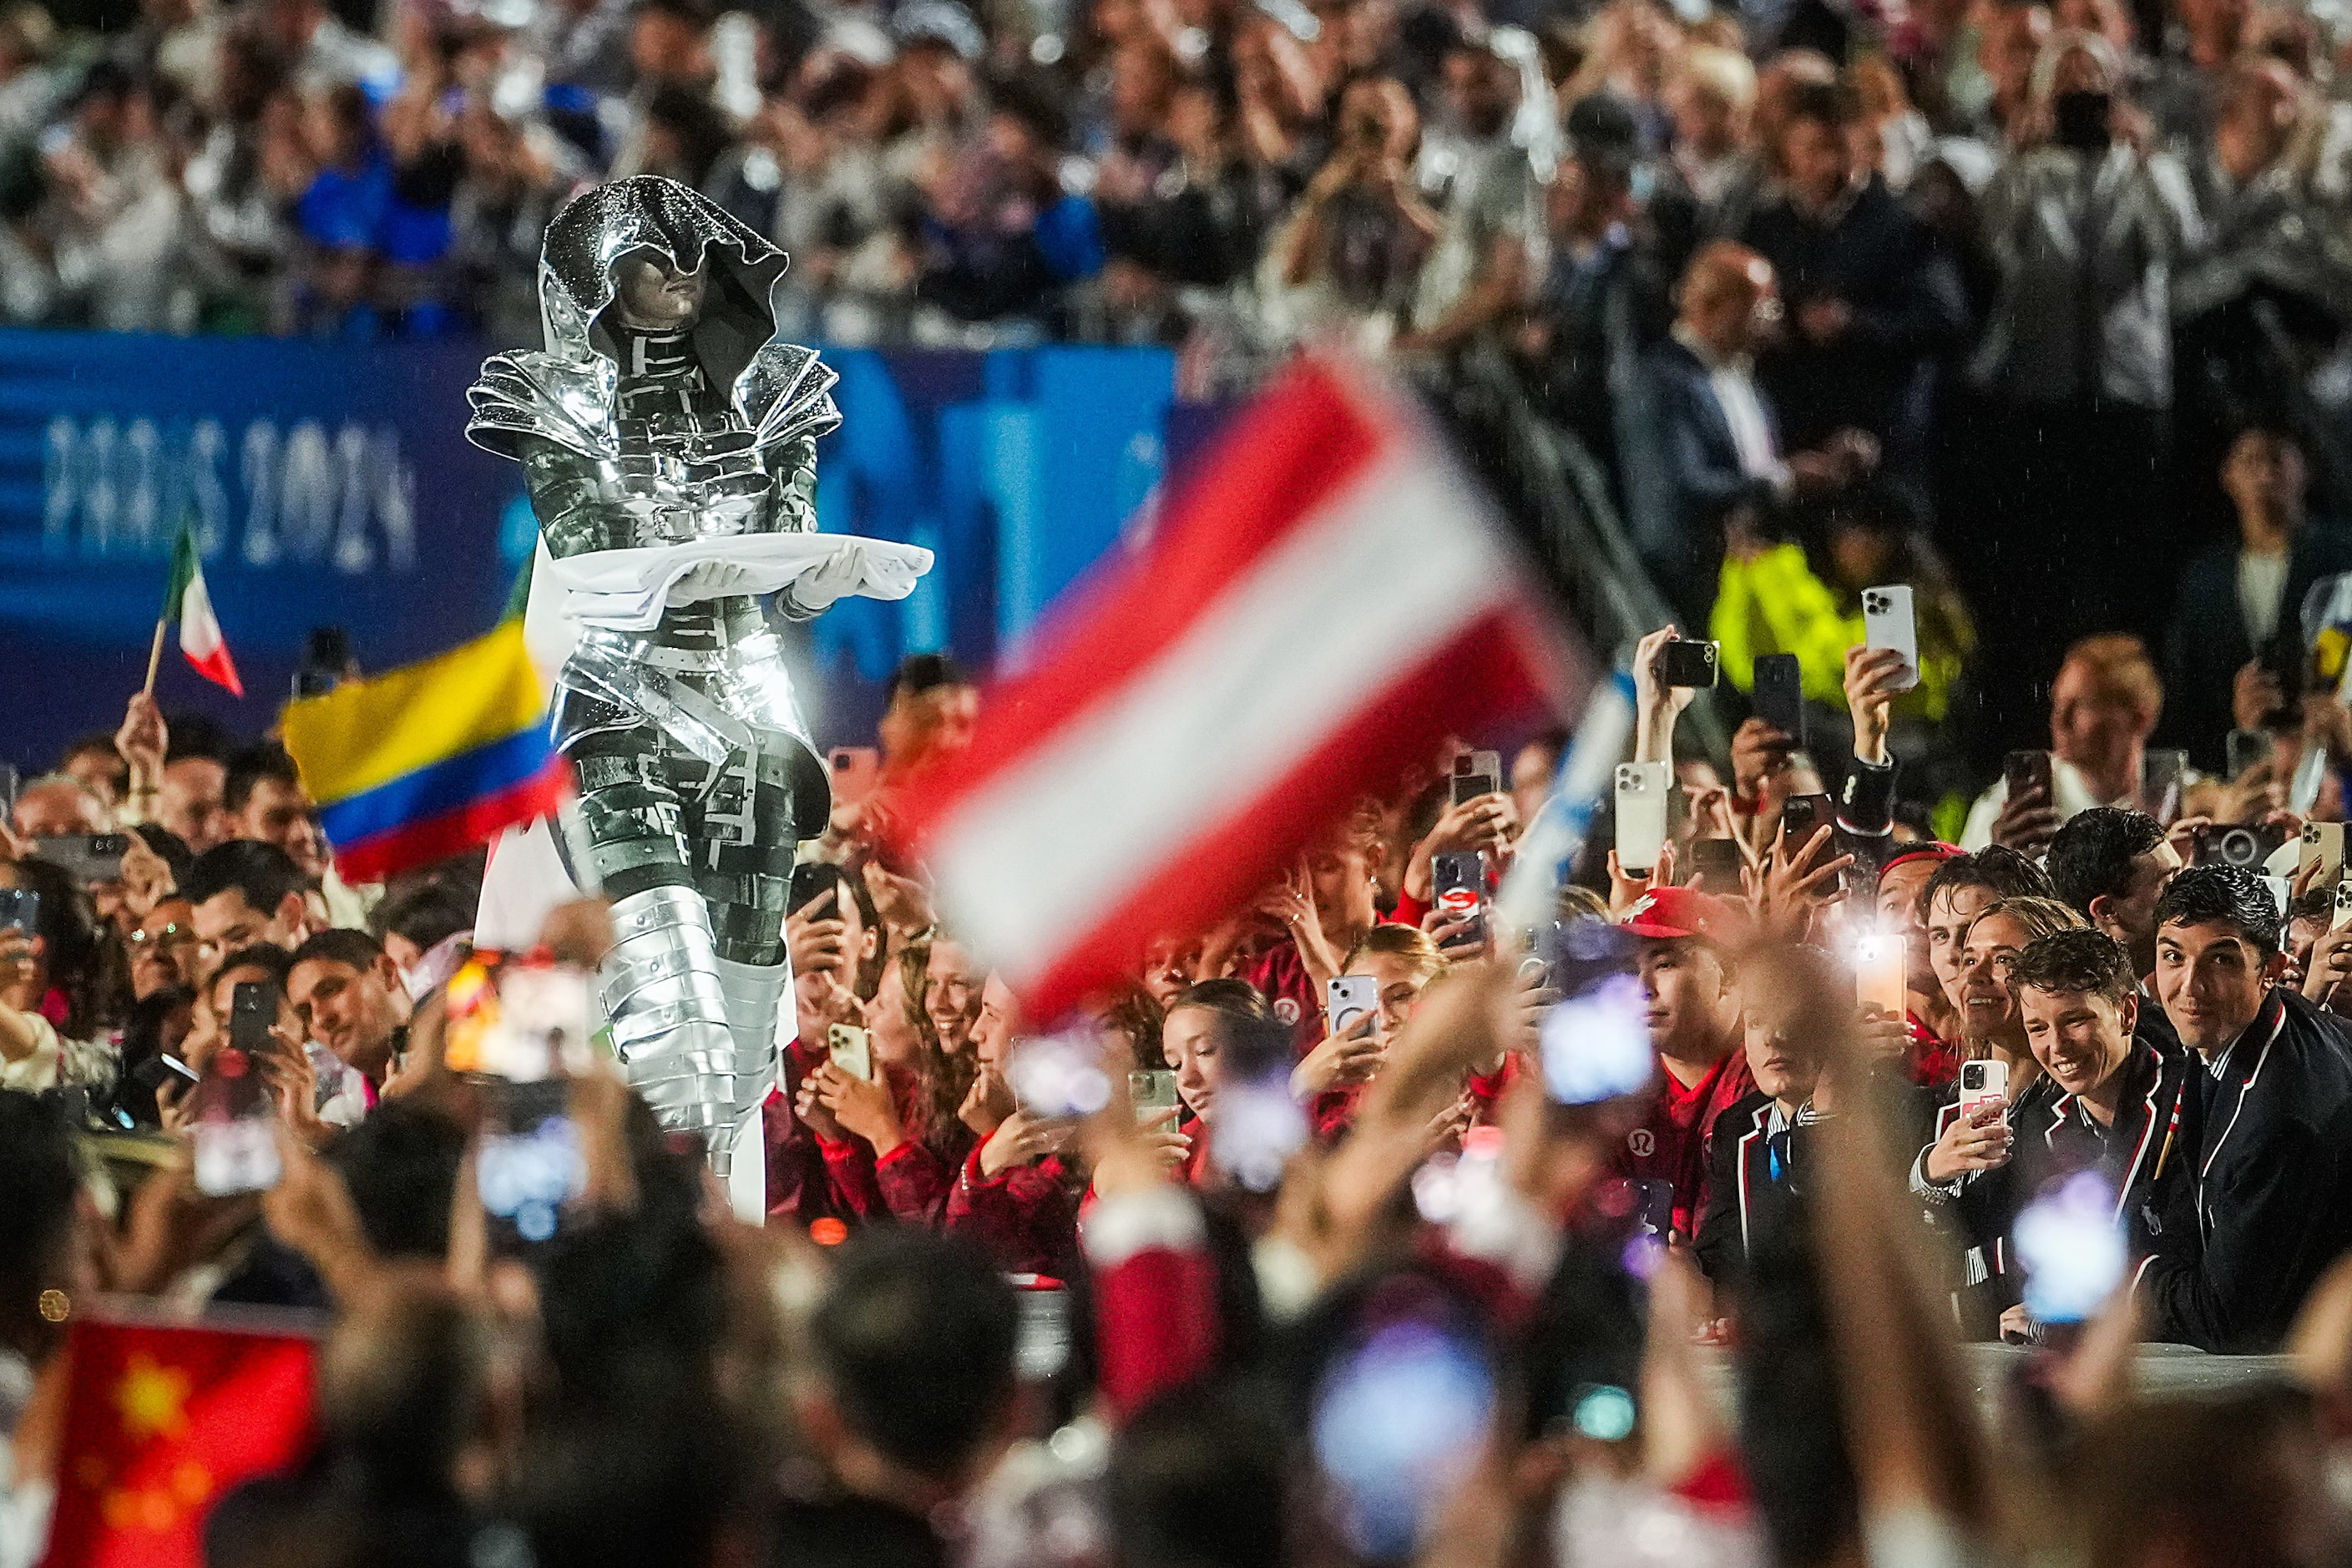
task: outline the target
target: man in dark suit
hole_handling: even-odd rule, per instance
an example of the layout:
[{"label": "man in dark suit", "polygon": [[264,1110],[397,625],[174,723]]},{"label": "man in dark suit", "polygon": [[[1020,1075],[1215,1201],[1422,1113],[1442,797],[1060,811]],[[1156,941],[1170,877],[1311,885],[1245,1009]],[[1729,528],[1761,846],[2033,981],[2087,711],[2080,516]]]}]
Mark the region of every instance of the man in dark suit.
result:
[{"label": "man in dark suit", "polygon": [[2352,1244],[2352,1039],[2342,1022],[2273,981],[2282,965],[2276,905],[2258,877],[2244,868],[2204,864],[2180,872],[2158,902],[2157,989],[2189,1058],[2181,1105],[2180,1152],[2131,1218],[2149,1336],[2233,1354],[2275,1351],[2315,1281]]},{"label": "man in dark suit", "polygon": [[1822,998],[1851,993],[1852,983],[1820,950],[1797,948],[1754,965],[1757,985],[1742,1001],[1742,1049],[1755,1089],[1722,1111],[1707,1139],[1706,1158],[1710,1173],[1706,1205],[1698,1226],[1694,1252],[1701,1269],[1721,1289],[1737,1289],[1747,1278],[1749,1259],[1802,1223],[1802,1178],[1816,1125],[1828,1115],[1827,1096],[1818,1099],[1824,1066],[1819,1047],[1822,1019],[1811,1015]]},{"label": "man in dark suit", "polygon": [[2073,1172],[2095,1169],[2112,1187],[2116,1219],[2147,1204],[2172,1162],[2189,1157],[2179,1144],[2180,1109],[2190,1072],[2203,1069],[2175,1044],[2155,1044],[2139,1026],[2139,1014],[2161,1009],[2143,1003],[2130,955],[2124,944],[2098,931],[2072,929],[2035,940],[2019,955],[2011,977],[2030,1047],[2042,1070],[2011,1111],[2010,1159],[1966,1183],[1958,1204],[1989,1266],[1990,1303],[2003,1309],[1997,1325],[2005,1339],[2039,1332],[2022,1302],[2025,1284],[2014,1238],[2021,1210]]},{"label": "man in dark suit", "polygon": [[1890,191],[1878,174],[1858,165],[1852,148],[1862,110],[1851,89],[1841,84],[1804,83],[1791,89],[1773,133],[1777,163],[1785,174],[1780,195],[1749,216],[1740,238],[1771,263],[1786,299],[1790,328],[1760,358],[1760,374],[1795,446],[1822,443],[1844,427],[1863,429],[1880,441],[1893,462],[1916,472],[1925,459],[1923,368],[1927,358],[1959,340],[1968,311],[1957,271],[1930,232]]},{"label": "man in dark suit", "polygon": [[1639,395],[1643,404],[1629,428],[1651,435],[1622,453],[1636,548],[1685,626],[1705,626],[1727,533],[1754,539],[1781,500],[1795,491],[1833,489],[1853,482],[1875,464],[1876,444],[1861,432],[1843,431],[1823,448],[1783,458],[1774,417],[1753,376],[1754,357],[1780,320],[1777,283],[1769,264],[1748,247],[1717,240],[1700,248],[1681,279],[1672,336],[1645,357]]},{"label": "man in dark suit", "polygon": [[2251,707],[2281,705],[2280,682],[2302,665],[2301,607],[2313,584],[2324,576],[2352,569],[2352,532],[2308,519],[2304,502],[2309,470],[2294,438],[2278,430],[2253,426],[2235,437],[2222,466],[2221,483],[2237,513],[2239,538],[2194,558],[2184,574],[2168,639],[2167,711],[2174,735],[2201,768],[2219,769],[2224,761],[2224,738],[2235,722],[2233,700],[2242,686]]}]

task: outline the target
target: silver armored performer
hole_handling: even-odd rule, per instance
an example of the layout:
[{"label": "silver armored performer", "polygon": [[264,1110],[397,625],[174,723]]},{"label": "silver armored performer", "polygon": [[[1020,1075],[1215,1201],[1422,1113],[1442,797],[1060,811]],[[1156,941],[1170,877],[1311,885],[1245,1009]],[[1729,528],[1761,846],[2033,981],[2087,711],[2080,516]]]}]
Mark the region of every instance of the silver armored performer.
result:
[{"label": "silver armored performer", "polygon": [[901,597],[929,561],[920,550],[815,533],[814,441],[840,423],[829,390],[836,379],[810,349],[777,341],[771,295],[787,266],[784,255],[686,185],[641,175],[585,193],[560,212],[547,232],[540,278],[546,351],[494,355],[471,390],[470,439],[520,462],[543,539],[532,613],[551,587],[570,645],[558,674],[553,728],[577,783],[577,817],[555,840],[572,880],[610,899],[617,939],[602,975],[602,999],[625,1074],[670,1128],[701,1134],[722,1177],[736,1140],[777,1077],[780,1016],[789,1021],[790,973],[782,930],[797,840],[822,833],[830,804],[827,780],[799,716],[782,650],[757,595],[790,619],[814,616],[846,593]]}]

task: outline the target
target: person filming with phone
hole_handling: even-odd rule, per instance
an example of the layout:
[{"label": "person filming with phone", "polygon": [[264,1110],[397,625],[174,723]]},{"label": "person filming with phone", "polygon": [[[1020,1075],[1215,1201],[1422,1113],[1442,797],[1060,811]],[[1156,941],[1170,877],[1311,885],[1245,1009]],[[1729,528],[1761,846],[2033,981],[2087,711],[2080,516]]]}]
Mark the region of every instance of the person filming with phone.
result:
[{"label": "person filming with phone", "polygon": [[2221,1352],[2254,1353],[2275,1351],[2320,1275],[2352,1245],[2352,1031],[2276,982],[2284,967],[2276,903],[2259,878],[2244,868],[2202,864],[2180,872],[2158,902],[2157,990],[2191,1061],[2181,1121],[2185,1146],[2195,1157],[2170,1169],[2155,1208],[2136,1217],[2135,1243],[2148,1255],[2137,1279],[2151,1335]]},{"label": "person filming with phone", "polygon": [[2026,788],[2022,773],[2010,769],[1974,802],[1959,842],[1970,850],[1999,843],[2036,858],[2047,849],[2059,826],[2095,805],[2138,807],[2147,742],[2161,717],[2166,693],[2146,645],[2133,635],[2115,634],[2085,637],[2068,649],[2050,692],[2050,752],[2013,752],[2012,759],[2041,758],[2040,771]]},{"label": "person filming with phone", "polygon": [[1978,1201],[1974,1191],[1990,1173],[2004,1167],[2016,1152],[2020,1119],[2054,1096],[2029,1044],[2014,978],[2020,954],[2035,941],[2084,926],[2076,911],[2052,899],[2021,895],[1990,903],[1969,921],[1961,945],[1956,995],[1963,1030],[1963,1058],[1949,1098],[1936,1115],[1934,1138],[1912,1162],[1909,1184],[1963,1254],[1963,1283],[1954,1300],[1964,1334],[1979,1340],[1993,1336],[2000,1310],[2012,1302],[1997,1278],[2002,1235],[1999,1207]]}]

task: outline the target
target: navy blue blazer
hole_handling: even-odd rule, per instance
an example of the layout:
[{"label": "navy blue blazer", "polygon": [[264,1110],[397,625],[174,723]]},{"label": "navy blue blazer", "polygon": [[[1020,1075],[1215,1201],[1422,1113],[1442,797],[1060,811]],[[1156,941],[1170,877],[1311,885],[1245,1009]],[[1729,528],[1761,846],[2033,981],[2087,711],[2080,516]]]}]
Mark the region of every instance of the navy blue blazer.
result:
[{"label": "navy blue blazer", "polygon": [[[1634,522],[1636,542],[1646,562],[1672,572],[1691,572],[1707,558],[1725,513],[1742,502],[1768,508],[1774,499],[1771,484],[1744,472],[1731,428],[1704,363],[1682,342],[1669,339],[1645,355],[1642,381],[1651,439],[1637,463],[1629,461],[1629,489],[1636,499]],[[1759,396],[1778,447],[1778,426],[1759,388]]]}]

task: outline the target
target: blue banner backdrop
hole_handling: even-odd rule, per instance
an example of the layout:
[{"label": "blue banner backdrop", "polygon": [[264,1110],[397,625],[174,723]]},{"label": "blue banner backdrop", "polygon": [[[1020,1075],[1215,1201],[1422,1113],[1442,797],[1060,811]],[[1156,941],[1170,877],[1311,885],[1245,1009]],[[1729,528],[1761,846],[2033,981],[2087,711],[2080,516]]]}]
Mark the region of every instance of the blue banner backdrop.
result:
[{"label": "blue banner backdrop", "polygon": [[[465,442],[465,394],[483,351],[460,343],[349,344],[0,331],[0,761],[46,767],[73,735],[114,727],[142,671],[173,538],[184,520],[196,531],[214,601],[248,693],[241,703],[207,686],[169,649],[159,689],[165,709],[204,710],[249,735],[272,722],[310,627],[342,626],[363,668],[379,670],[452,646],[494,623],[534,536],[517,468]],[[940,558],[932,576],[903,605],[851,602],[816,622],[810,642],[809,719],[822,742],[848,743],[869,734],[881,681],[904,652],[947,647],[981,670],[1013,658],[1045,604],[1109,546],[1162,480],[1171,436],[1173,358],[1162,351],[1049,347],[986,353],[845,351],[826,356],[840,373],[844,428],[819,445],[823,526],[929,545]],[[1196,422],[1178,414],[1174,439],[1189,447]]]}]

